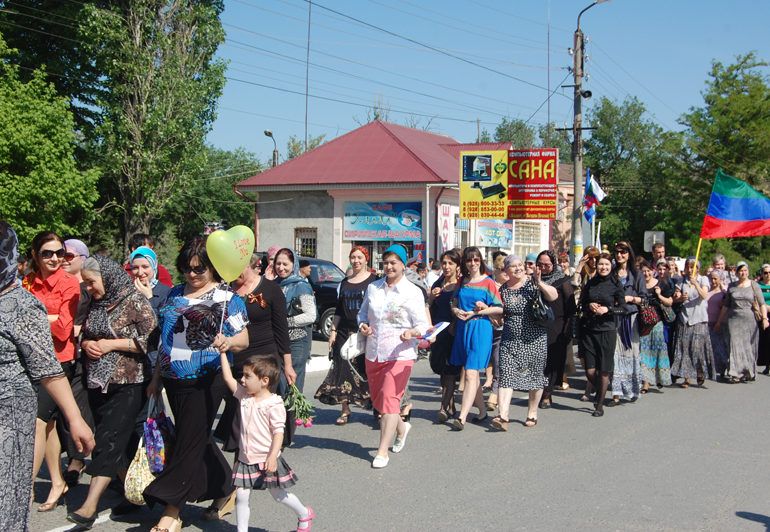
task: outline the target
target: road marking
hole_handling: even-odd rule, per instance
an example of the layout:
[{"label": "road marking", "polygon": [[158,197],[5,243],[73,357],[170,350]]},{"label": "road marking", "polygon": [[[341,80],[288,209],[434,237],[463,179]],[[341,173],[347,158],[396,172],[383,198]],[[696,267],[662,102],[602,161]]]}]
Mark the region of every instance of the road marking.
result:
[{"label": "road marking", "polygon": [[[66,532],[72,529],[77,526],[73,522],[68,525],[48,530],[45,532]],[[110,520],[109,517],[109,512],[105,512],[95,520],[94,525],[104,523]]]}]

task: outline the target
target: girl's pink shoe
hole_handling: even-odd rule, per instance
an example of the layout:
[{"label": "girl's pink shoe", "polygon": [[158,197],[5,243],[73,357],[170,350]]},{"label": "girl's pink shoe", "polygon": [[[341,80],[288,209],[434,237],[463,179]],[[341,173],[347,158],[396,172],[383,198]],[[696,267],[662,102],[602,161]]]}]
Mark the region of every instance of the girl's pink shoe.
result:
[{"label": "girl's pink shoe", "polygon": [[[308,514],[307,518],[298,518],[298,525],[297,532],[301,532],[310,531],[312,528],[312,524],[313,520],[316,516],[314,510],[309,506],[307,506]],[[307,523],[306,527],[300,526],[304,523]]]}]

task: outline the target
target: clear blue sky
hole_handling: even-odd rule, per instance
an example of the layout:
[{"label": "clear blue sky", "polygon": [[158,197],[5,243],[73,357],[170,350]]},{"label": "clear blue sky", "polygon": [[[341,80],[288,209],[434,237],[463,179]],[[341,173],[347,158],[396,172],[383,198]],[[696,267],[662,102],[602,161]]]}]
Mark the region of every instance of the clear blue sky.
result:
[{"label": "clear blue sky", "polygon": [[[548,22],[550,17],[550,90],[572,80],[565,68],[573,61],[566,51],[572,44],[577,15],[590,1],[568,0],[325,0],[311,7],[309,90],[309,104],[308,133],[312,136],[325,134],[328,141],[365,123],[368,110],[377,100],[390,110],[389,121],[400,123],[412,122],[463,142],[476,141],[476,118],[490,133],[504,116],[525,119],[536,125],[547,121],[547,105],[536,111],[548,96]],[[703,105],[701,94],[712,60],[731,63],[737,54],[755,50],[762,59],[770,60],[770,2],[763,0],[613,0],[595,6],[581,18],[581,27],[588,38],[585,88],[592,90],[594,98],[585,103],[585,111],[602,95],[619,101],[632,94],[644,102],[649,112],[648,117],[668,129],[680,129],[676,119],[691,107]],[[218,118],[207,140],[222,149],[244,148],[269,161],[274,144],[262,131],[272,129],[283,161],[288,136],[304,137],[305,85],[308,3],[304,0],[226,0],[222,19],[227,36],[219,56],[230,61],[224,93],[219,102]],[[559,89],[551,99],[551,120],[559,125],[572,124],[571,89]],[[346,18],[350,16],[417,42],[411,42]],[[482,65],[485,69],[427,48],[421,44]]]}]

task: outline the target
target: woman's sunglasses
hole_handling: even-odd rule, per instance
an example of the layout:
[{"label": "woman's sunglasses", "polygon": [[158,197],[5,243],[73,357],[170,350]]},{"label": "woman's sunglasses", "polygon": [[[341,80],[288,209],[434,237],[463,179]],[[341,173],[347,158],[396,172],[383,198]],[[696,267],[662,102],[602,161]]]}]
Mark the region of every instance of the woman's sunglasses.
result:
[{"label": "woman's sunglasses", "polygon": [[466,259],[466,263],[472,262],[476,262],[480,263],[481,262],[481,258],[479,257],[468,257],[470,258]]},{"label": "woman's sunglasses", "polygon": [[61,248],[57,250],[44,250],[40,252],[41,258],[46,260],[50,259],[55,255],[60,259],[65,256],[65,248]]},{"label": "woman's sunglasses", "polygon": [[83,255],[70,252],[68,252],[64,254],[64,259],[69,262],[73,261],[76,257],[83,256]]},{"label": "woman's sunglasses", "polygon": [[204,265],[198,265],[200,266],[192,267],[189,266],[180,268],[183,274],[195,273],[197,275],[201,275],[205,273],[208,269],[208,267]]}]

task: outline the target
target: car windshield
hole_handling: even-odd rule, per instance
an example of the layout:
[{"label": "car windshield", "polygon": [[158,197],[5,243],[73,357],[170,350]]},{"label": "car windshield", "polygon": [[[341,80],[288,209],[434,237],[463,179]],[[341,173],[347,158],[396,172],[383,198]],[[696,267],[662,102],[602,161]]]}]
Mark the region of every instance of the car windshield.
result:
[{"label": "car windshield", "polygon": [[333,282],[338,283],[345,279],[344,273],[339,268],[332,264],[311,264],[311,277],[314,282],[322,283],[325,282]]}]

